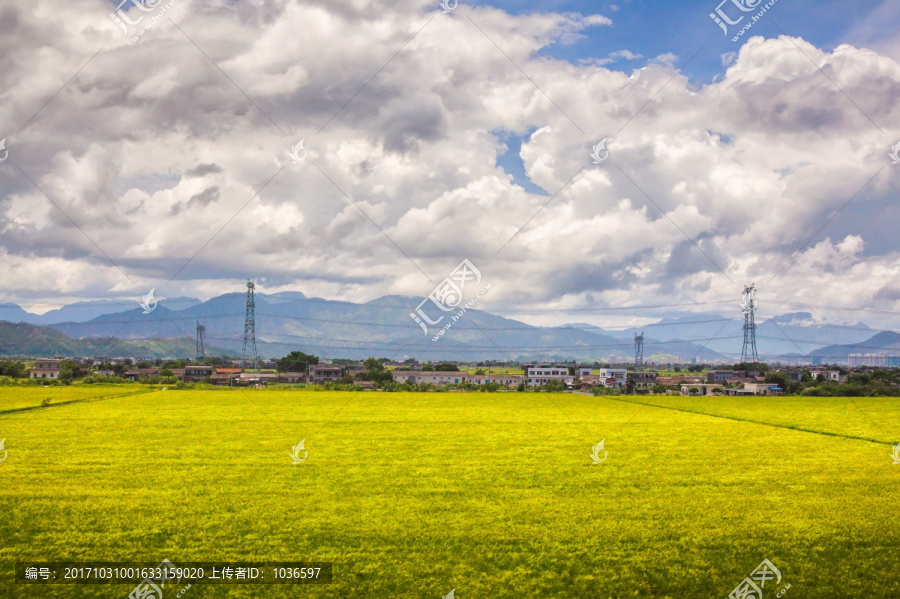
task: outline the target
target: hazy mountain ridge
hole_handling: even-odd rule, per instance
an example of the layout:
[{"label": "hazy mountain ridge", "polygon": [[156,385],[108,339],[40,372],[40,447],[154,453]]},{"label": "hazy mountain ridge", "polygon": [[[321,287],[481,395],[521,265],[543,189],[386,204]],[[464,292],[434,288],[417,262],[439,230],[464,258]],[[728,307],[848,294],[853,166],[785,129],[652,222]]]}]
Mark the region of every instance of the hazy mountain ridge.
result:
[{"label": "hazy mountain ridge", "polygon": [[[76,357],[85,357],[106,356],[111,357],[124,356],[156,358],[161,357],[188,357],[194,355],[195,347],[193,340],[183,338],[169,339],[149,339],[136,342],[107,338],[73,339],[53,329],[25,323],[0,322],[0,357],[30,357],[35,358],[59,356]],[[211,346],[209,350],[210,355],[222,352]]]},{"label": "hazy mountain ridge", "polygon": [[[677,356],[682,360],[734,360],[741,354],[743,316],[726,317],[713,313],[677,313],[646,326],[611,330],[579,322],[556,327],[539,327],[479,310],[470,310],[436,342],[432,340],[451,313],[425,333],[410,317],[423,298],[393,295],[381,297],[362,304],[308,297],[299,291],[270,294],[256,293],[256,331],[260,356],[277,357],[296,349],[331,357],[363,358],[372,355],[393,358],[476,360],[486,359],[539,360],[565,359],[627,361],[633,356],[635,333],[644,333],[644,357],[655,355]],[[127,302],[80,302],[43,315],[52,321],[67,313],[82,317],[101,309],[110,310],[85,321],[76,319],[49,325],[70,340],[110,337],[133,342],[155,339],[181,339],[193,343],[197,321],[206,325],[206,344],[239,356],[242,350],[246,293],[232,292],[202,302],[193,298],[162,299],[149,315]],[[816,358],[867,352],[854,347],[866,344],[875,331],[864,325],[817,325],[809,312],[796,312],[758,321],[757,337],[760,356],[766,359],[809,354]],[[1,304],[0,317],[22,322],[38,317],[13,304]],[[48,347],[67,347],[63,339],[47,340]],[[10,344],[0,350],[39,346]]]},{"label": "hazy mountain ridge", "polygon": [[[567,327],[537,327],[479,310],[470,310],[437,341],[432,341],[440,328],[431,327],[427,334],[409,317],[423,299],[403,296],[387,296],[362,304],[311,298],[295,291],[270,295],[256,294],[256,330],[259,354],[265,357],[278,357],[296,349],[331,357],[363,358],[372,355],[393,358],[472,360],[488,359],[531,360],[571,359],[588,360],[630,359],[633,354],[633,344],[603,333]],[[162,300],[154,311],[145,315],[140,308],[104,314],[85,322],[68,322],[53,324],[52,329],[74,339],[114,337],[132,342],[149,339],[180,338],[193,342],[197,321],[206,325],[206,344],[220,347],[234,355],[242,351],[246,294],[235,291],[180,310],[169,309]],[[660,342],[648,337],[645,343],[645,356],[660,352],[689,359],[698,353],[701,359],[721,359],[720,355],[694,344],[677,341]],[[448,313],[439,325],[450,322]]]}]

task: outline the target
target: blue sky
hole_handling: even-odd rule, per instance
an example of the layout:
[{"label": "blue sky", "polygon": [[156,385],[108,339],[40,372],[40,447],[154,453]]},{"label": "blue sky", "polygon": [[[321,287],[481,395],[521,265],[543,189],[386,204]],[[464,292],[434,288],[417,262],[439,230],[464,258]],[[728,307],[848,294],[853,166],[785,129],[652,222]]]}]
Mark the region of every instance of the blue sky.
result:
[{"label": "blue sky", "polygon": [[[699,50],[704,49],[685,70],[692,80],[707,81],[725,70],[720,59],[722,54],[738,50],[743,41],[731,42],[708,16],[718,5],[718,0],[686,0],[666,2],[650,2],[623,0],[594,2],[582,0],[493,0],[474,4],[495,6],[513,14],[525,14],[535,12],[575,12],[605,15],[613,21],[612,26],[596,27],[586,31],[583,39],[569,46],[556,45],[545,50],[544,54],[573,62],[606,57],[615,52],[626,50],[645,58],[637,60],[621,60],[607,67],[626,72],[645,65],[647,60],[666,53],[673,53],[681,59],[678,66]],[[830,50],[841,43],[867,41],[854,34],[860,24],[881,5],[881,1],[847,2],[843,0],[779,0],[767,15],[788,34],[801,37],[823,49]],[[751,34],[774,38],[781,33],[776,26],[766,20],[755,25]],[[886,34],[896,33],[897,23],[882,23]]]},{"label": "blue sky", "polygon": [[[719,0],[686,0],[667,2],[651,2],[624,0],[594,2],[585,0],[493,0],[470,4],[495,6],[512,14],[571,12],[602,15],[612,19],[612,25],[592,27],[584,31],[581,39],[570,45],[555,44],[544,49],[540,54],[578,64],[584,61],[613,58],[604,68],[630,73],[660,56],[671,54],[677,57],[673,63],[696,84],[708,83],[723,75],[727,67],[723,60],[724,55],[738,51],[749,36],[778,37],[782,30],[792,36],[798,36],[829,52],[842,43],[864,46],[896,35],[900,27],[900,11],[887,9],[887,2],[871,1],[852,3],[841,0],[779,0],[747,35],[734,42],[730,33],[727,38],[709,16],[719,4]],[[509,149],[497,161],[516,183],[532,193],[546,193],[527,179],[519,152],[523,137],[503,132],[495,132]],[[884,12],[891,13],[886,20]]]}]

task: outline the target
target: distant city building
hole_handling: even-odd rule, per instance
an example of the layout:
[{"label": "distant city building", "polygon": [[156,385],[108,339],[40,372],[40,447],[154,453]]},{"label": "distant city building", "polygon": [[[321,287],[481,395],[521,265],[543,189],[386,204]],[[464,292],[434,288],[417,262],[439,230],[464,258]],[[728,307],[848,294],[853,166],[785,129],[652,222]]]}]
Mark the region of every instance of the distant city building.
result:
[{"label": "distant city building", "polygon": [[850,353],[848,356],[848,362],[850,366],[890,367],[895,367],[900,366],[900,356],[896,355],[892,355],[884,352],[878,353]]}]

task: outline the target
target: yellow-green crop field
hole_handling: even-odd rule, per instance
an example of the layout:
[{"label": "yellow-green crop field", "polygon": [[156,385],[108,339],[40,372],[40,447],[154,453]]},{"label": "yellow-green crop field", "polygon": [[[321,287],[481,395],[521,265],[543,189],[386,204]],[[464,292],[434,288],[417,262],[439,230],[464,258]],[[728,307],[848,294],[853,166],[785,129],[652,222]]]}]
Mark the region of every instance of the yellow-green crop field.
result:
[{"label": "yellow-green crop field", "polygon": [[[455,598],[724,598],[766,558],[780,570],[781,579],[766,582],[762,596],[794,598],[900,598],[900,468],[889,455],[900,438],[900,404],[896,398],[716,398],[658,397],[617,398],[545,393],[361,393],[296,390],[153,390],[127,387],[0,388],[0,436],[9,455],[0,465],[0,596],[20,598],[127,597],[135,585],[26,585],[12,582],[16,561],[105,561],[110,562],[317,561],[334,563],[332,584],[240,586],[194,584],[178,599],[241,598],[442,598],[455,588]],[[303,439],[308,459],[295,466],[289,453]],[[603,439],[605,461],[593,466],[589,453]],[[11,412],[49,397],[51,407]]]}]

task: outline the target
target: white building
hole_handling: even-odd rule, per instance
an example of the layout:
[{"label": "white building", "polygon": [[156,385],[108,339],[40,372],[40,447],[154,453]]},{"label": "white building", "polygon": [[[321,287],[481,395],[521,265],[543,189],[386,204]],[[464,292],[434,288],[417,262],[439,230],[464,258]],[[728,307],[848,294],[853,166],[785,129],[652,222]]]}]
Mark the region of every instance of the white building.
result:
[{"label": "white building", "polygon": [[600,368],[599,372],[600,380],[605,380],[614,379],[617,386],[624,386],[627,381],[627,369]]},{"label": "white building", "polygon": [[571,385],[575,379],[574,375],[569,375],[568,365],[556,365],[544,364],[540,365],[530,364],[524,366],[524,376],[526,384],[530,386],[537,386],[544,385],[553,380],[560,381],[567,385]]},{"label": "white building", "polygon": [[62,360],[61,358],[57,358],[53,359],[37,359],[36,362],[35,368],[31,369],[29,376],[32,379],[51,379],[55,380],[59,378]]},{"label": "white building", "polygon": [[490,383],[495,383],[509,387],[519,385],[524,379],[523,375],[507,374],[476,375],[463,371],[432,371],[410,370],[394,370],[392,373],[394,381],[401,383],[409,381],[415,384],[421,384],[442,385],[468,383],[476,385],[484,385]]}]

